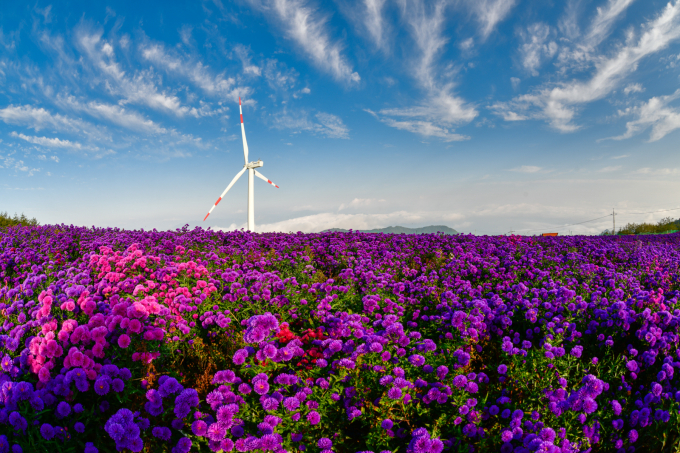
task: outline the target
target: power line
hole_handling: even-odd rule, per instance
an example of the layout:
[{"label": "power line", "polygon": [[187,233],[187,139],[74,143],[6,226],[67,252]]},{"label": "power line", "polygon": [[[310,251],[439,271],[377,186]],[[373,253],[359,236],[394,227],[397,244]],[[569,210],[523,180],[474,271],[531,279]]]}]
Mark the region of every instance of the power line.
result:
[{"label": "power line", "polygon": [[672,208],[674,209],[669,209],[653,211],[645,212],[636,212],[628,213],[629,215],[644,214],[652,213],[665,212],[671,211],[680,210],[680,208]]}]

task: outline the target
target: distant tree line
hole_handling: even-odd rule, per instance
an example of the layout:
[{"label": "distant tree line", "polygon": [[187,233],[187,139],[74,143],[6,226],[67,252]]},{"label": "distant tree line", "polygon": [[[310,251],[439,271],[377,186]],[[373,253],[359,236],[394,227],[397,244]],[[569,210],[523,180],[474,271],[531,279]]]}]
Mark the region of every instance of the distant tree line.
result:
[{"label": "distant tree line", "polygon": [[[680,219],[675,220],[671,217],[667,217],[662,219],[655,224],[651,223],[629,223],[616,231],[616,235],[656,234],[666,233],[668,232],[680,230]],[[605,230],[601,235],[611,235],[611,230]]]},{"label": "distant tree line", "polygon": [[15,213],[14,217],[12,217],[6,212],[0,212],[0,229],[4,229],[11,226],[21,225],[24,226],[35,226],[39,224],[36,218],[29,219],[22,212],[21,217]]}]

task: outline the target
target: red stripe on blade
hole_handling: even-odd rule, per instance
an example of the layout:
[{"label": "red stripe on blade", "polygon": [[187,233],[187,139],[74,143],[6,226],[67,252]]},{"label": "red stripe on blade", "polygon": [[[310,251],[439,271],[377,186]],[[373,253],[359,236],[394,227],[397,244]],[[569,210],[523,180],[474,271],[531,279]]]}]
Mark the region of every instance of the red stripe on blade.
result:
[{"label": "red stripe on blade", "polygon": [[239,105],[241,105],[241,99],[239,95]]},{"label": "red stripe on blade", "polygon": [[241,113],[240,116],[241,122],[243,125],[243,117]]},{"label": "red stripe on blade", "polygon": [[208,218],[209,214],[209,213],[204,217],[203,221],[204,221]]},{"label": "red stripe on blade", "polygon": [[221,200],[222,198],[223,197],[219,197],[215,203],[215,206],[217,206]]}]

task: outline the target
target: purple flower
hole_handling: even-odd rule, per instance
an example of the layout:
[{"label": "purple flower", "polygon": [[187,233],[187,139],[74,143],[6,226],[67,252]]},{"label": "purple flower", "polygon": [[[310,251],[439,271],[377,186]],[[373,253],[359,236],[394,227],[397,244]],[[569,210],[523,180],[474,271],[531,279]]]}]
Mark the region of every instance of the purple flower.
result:
[{"label": "purple flower", "polygon": [[477,393],[478,391],[478,385],[474,382],[468,382],[466,389],[469,393]]},{"label": "purple flower", "polygon": [[631,429],[628,434],[628,438],[630,442],[631,443],[635,443],[639,436],[638,437],[638,433],[635,429]]},{"label": "purple flower", "polygon": [[425,363],[425,359],[423,356],[416,354],[409,356],[409,362],[413,365],[418,367],[423,365]]},{"label": "purple flower", "polygon": [[54,437],[55,433],[54,428],[49,424],[45,423],[40,427],[40,432],[43,438],[47,440],[51,440]]},{"label": "purple flower", "polygon": [[556,435],[555,431],[551,428],[542,428],[539,434],[539,437],[544,441],[552,443],[555,439]]},{"label": "purple flower", "polygon": [[248,357],[248,351],[244,349],[240,349],[235,352],[233,357],[232,360],[235,365],[240,365],[244,363],[246,358]]},{"label": "purple flower", "polygon": [[83,423],[79,422],[76,422],[74,426],[74,430],[79,433],[83,433],[85,430],[85,426]]},{"label": "purple flower", "polygon": [[205,436],[208,427],[205,421],[201,420],[197,420],[192,423],[191,428],[193,433],[198,436]]},{"label": "purple flower", "polygon": [[577,345],[572,348],[570,352],[571,355],[576,358],[580,358],[582,354],[583,350],[583,347],[579,345]]},{"label": "purple flower", "polygon": [[254,390],[257,394],[262,395],[266,394],[269,390],[269,383],[265,380],[257,380],[259,381],[253,383],[254,389]]},{"label": "purple flower", "polygon": [[596,411],[598,407],[597,403],[591,398],[585,398],[583,401],[583,408],[584,412],[588,414],[592,413]]},{"label": "purple flower", "polygon": [[498,373],[503,375],[506,374],[507,370],[507,366],[503,364],[501,364],[500,366],[499,364],[498,370],[497,368]]},{"label": "purple flower", "polygon": [[58,404],[57,409],[57,415],[60,419],[69,415],[71,411],[71,407],[67,402],[63,401]]},{"label": "purple flower", "polygon": [[389,389],[388,394],[387,394],[390,399],[396,400],[401,398],[402,396],[402,390],[397,387],[393,387]]},{"label": "purple flower", "polygon": [[507,442],[511,441],[513,437],[513,433],[512,432],[508,430],[504,430],[501,434],[501,439],[503,442]]},{"label": "purple flower", "polygon": [[292,397],[284,398],[283,405],[287,411],[293,411],[295,410],[300,406],[300,402],[299,399]]},{"label": "purple flower", "polygon": [[329,449],[332,447],[333,443],[329,438],[324,437],[324,438],[319,439],[317,443],[318,447],[322,449]]},{"label": "purple flower", "polygon": [[98,395],[103,396],[109,393],[110,389],[110,385],[109,384],[108,379],[100,378],[98,378],[95,383],[94,386],[95,391]]},{"label": "purple flower", "polygon": [[178,442],[176,446],[176,450],[179,453],[188,453],[190,450],[192,445],[192,441],[186,437],[182,437]]},{"label": "purple flower", "polygon": [[384,429],[390,429],[393,427],[393,423],[392,420],[388,419],[384,419],[381,424],[381,427]]},{"label": "purple flower", "polygon": [[310,424],[315,425],[319,423],[321,418],[318,412],[314,411],[312,411],[308,413],[306,417]]}]

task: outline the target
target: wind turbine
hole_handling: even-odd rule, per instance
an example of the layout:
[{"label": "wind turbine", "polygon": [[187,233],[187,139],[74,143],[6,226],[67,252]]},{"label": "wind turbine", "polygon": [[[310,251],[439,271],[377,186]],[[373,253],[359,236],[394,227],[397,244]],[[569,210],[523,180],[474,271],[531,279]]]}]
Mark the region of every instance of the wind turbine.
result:
[{"label": "wind turbine", "polygon": [[244,126],[240,96],[239,98],[239,109],[240,113],[242,137],[244,150],[244,166],[242,170],[236,174],[236,175],[214,204],[204,219],[204,222],[226,194],[247,169],[248,173],[248,187],[247,210],[247,229],[252,232],[255,232],[254,211],[254,175],[277,188],[280,187],[264,176],[255,169],[263,166],[263,160],[248,162],[248,148]]}]

